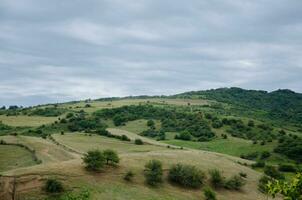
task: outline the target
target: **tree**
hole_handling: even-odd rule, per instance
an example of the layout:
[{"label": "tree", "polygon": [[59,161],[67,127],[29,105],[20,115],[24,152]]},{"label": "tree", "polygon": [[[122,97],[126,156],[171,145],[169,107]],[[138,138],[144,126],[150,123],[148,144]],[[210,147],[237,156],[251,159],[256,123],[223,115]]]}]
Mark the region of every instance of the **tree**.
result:
[{"label": "tree", "polygon": [[147,122],[147,126],[150,127],[154,127],[155,126],[155,122],[152,120],[148,120]]},{"label": "tree", "polygon": [[150,160],[145,166],[144,174],[146,179],[147,184],[148,184],[152,186],[158,185],[157,184],[162,182],[163,171],[162,167],[162,163],[158,160]]},{"label": "tree", "polygon": [[268,192],[274,199],[278,193],[279,194],[283,195],[285,200],[297,200],[301,199],[302,195],[302,174],[300,173],[298,173],[290,182],[286,182],[277,180],[271,181],[267,184]]},{"label": "tree", "polygon": [[105,150],[104,149],[103,154],[107,164],[116,165],[118,162],[119,164],[119,158],[117,153],[116,152],[116,151],[109,149]]},{"label": "tree", "polygon": [[86,164],[86,168],[89,170],[95,171],[99,170],[103,167],[105,163],[105,159],[104,155],[101,151],[97,150],[92,150],[87,152],[82,159],[83,159],[84,163]]},{"label": "tree", "polygon": [[46,181],[45,188],[46,192],[51,193],[58,193],[63,192],[64,189],[62,183],[59,181],[55,179],[49,179]]},{"label": "tree", "polygon": [[143,145],[143,141],[140,139],[135,139],[135,144],[138,145]]}]

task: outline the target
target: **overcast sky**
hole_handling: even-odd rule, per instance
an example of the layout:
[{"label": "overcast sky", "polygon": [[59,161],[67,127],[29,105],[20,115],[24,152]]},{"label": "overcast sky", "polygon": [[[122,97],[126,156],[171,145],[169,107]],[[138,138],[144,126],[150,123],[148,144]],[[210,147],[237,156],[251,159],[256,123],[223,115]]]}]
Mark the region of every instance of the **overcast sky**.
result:
[{"label": "overcast sky", "polygon": [[158,0],[0,0],[0,105],[5,104],[31,105],[44,103],[103,97],[148,94],[172,94],[186,91],[235,86],[252,89],[274,90],[280,88],[288,88],[302,93],[302,0]]}]

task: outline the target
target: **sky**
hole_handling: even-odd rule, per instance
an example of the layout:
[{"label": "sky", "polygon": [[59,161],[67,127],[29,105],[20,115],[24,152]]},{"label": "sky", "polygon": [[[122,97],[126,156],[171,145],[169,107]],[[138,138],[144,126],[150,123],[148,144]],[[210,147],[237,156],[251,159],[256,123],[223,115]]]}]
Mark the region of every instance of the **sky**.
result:
[{"label": "sky", "polygon": [[35,0],[0,0],[0,105],[32,105],[102,97],[137,95],[166,95],[195,90],[200,90],[223,87],[240,87],[248,89],[275,90],[281,88],[302,92],[302,0],[296,0],[177,0]]}]

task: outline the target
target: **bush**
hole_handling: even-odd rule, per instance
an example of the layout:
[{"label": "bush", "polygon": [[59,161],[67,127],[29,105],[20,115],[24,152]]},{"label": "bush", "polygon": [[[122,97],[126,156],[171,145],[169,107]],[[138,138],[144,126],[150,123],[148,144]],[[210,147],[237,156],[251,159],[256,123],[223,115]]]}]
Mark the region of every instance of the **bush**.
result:
[{"label": "bush", "polygon": [[277,168],[273,166],[269,165],[264,168],[264,172],[266,175],[271,177],[275,179],[283,179],[285,178],[283,174],[279,172]]},{"label": "bush", "polygon": [[128,171],[124,176],[124,180],[128,181],[132,181],[133,178],[135,174],[131,171]]},{"label": "bush", "polygon": [[224,185],[225,188],[231,190],[240,190],[243,185],[244,187],[245,183],[246,182],[242,179],[243,178],[237,175],[236,175],[232,177],[227,180],[226,181]]},{"label": "bush", "polygon": [[247,174],[243,172],[240,172],[239,175],[244,178],[247,178]]},{"label": "bush", "polygon": [[106,161],[106,164],[115,165],[118,163],[119,163],[119,158],[117,152],[113,150],[109,149],[105,150],[103,152],[104,157]]},{"label": "bush", "polygon": [[148,184],[152,186],[158,185],[157,184],[162,182],[163,171],[162,167],[162,163],[158,160],[150,160],[145,166],[144,174],[146,179],[147,184]]},{"label": "bush", "polygon": [[0,141],[0,145],[5,145],[6,143],[7,142],[1,139]]},{"label": "bush", "polygon": [[129,139],[126,135],[122,135],[121,138],[122,141],[131,141],[130,138]]},{"label": "bush", "polygon": [[191,135],[188,131],[184,131],[182,132],[178,135],[175,136],[175,139],[185,140],[189,140],[187,141],[191,140]]},{"label": "bush", "polygon": [[184,165],[179,163],[179,164],[174,165],[170,168],[168,178],[171,182],[181,185],[185,187],[198,188],[202,186],[204,182],[205,176],[205,174],[194,166],[188,165]]},{"label": "bush", "polygon": [[273,180],[271,177],[264,175],[259,179],[258,184],[258,190],[263,193],[267,193],[268,191],[267,185],[268,183],[269,182]]},{"label": "bush", "polygon": [[271,153],[267,151],[263,151],[261,154],[260,159],[266,159],[270,157],[271,155]]},{"label": "bush", "polygon": [[94,151],[89,151],[84,155],[83,160],[86,165],[86,169],[94,171],[100,170],[104,165],[105,163],[105,159],[104,155],[101,151],[97,150],[92,150]]},{"label": "bush", "polygon": [[147,122],[147,126],[150,127],[154,127],[155,126],[155,122],[152,120],[148,120]]},{"label": "bush", "polygon": [[216,200],[216,195],[214,191],[209,187],[206,187],[203,191],[205,198],[205,200]]},{"label": "bush", "polygon": [[258,156],[258,152],[251,152],[253,153],[244,154],[240,155],[241,158],[249,160],[255,160]]},{"label": "bush", "polygon": [[48,179],[46,182],[45,187],[45,191],[49,193],[58,193],[63,192],[64,188],[63,190],[63,186],[61,182],[55,179]]},{"label": "bush", "polygon": [[281,164],[278,166],[278,170],[284,172],[296,172],[297,170],[297,169],[294,165],[288,164]]},{"label": "bush", "polygon": [[262,168],[266,166],[264,165],[266,165],[264,161],[258,161],[250,166],[253,168]]},{"label": "bush", "polygon": [[212,185],[216,188],[222,187],[224,183],[224,177],[223,177],[221,172],[219,170],[215,169],[209,171],[210,177],[210,181]]},{"label": "bush", "polygon": [[135,139],[135,144],[138,145],[143,145],[143,141],[140,139]]}]

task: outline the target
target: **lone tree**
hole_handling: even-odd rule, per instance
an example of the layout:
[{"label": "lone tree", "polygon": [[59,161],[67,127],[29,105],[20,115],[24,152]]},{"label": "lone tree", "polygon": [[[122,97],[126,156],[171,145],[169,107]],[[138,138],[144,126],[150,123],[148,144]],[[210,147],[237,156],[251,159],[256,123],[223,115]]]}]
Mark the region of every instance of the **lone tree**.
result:
[{"label": "lone tree", "polygon": [[107,166],[108,164],[113,165],[117,165],[115,164],[119,163],[119,158],[117,152],[113,150],[109,149],[106,150],[105,151],[104,149],[103,154],[105,158]]},{"label": "lone tree", "polygon": [[58,193],[63,192],[64,189],[63,186],[61,182],[55,179],[48,179],[45,184],[45,188],[46,192],[51,193]]},{"label": "lone tree", "polygon": [[87,152],[82,159],[86,166],[86,169],[94,171],[98,171],[99,170],[104,166],[105,162],[105,157],[103,153],[101,151],[97,150],[92,150]]},{"label": "lone tree", "polygon": [[144,173],[146,180],[147,184],[151,185],[152,186],[156,186],[157,184],[162,182],[163,171],[162,167],[162,163],[158,160],[151,160],[145,165],[145,169]]}]

